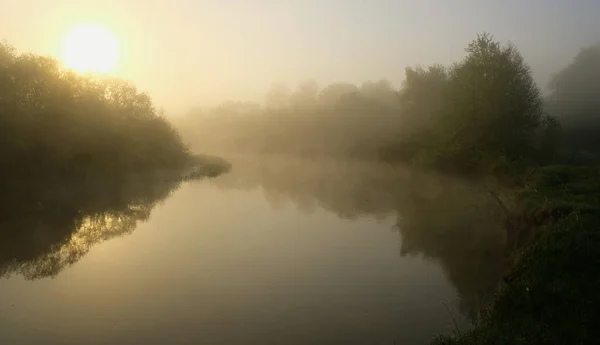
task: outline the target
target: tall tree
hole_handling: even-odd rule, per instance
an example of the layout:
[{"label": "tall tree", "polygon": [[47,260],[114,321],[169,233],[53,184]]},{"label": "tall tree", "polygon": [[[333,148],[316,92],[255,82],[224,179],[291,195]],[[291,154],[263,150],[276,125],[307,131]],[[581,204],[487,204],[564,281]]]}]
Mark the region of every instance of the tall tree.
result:
[{"label": "tall tree", "polygon": [[467,57],[451,69],[447,93],[446,115],[443,122],[446,135],[446,147],[458,151],[449,153],[457,156],[465,164],[472,165],[487,164],[481,161],[493,161],[501,158],[511,160],[530,158],[534,155],[535,133],[542,123],[543,105],[540,91],[533,79],[530,69],[515,46],[511,44],[502,46],[486,33],[479,36],[466,47]]}]

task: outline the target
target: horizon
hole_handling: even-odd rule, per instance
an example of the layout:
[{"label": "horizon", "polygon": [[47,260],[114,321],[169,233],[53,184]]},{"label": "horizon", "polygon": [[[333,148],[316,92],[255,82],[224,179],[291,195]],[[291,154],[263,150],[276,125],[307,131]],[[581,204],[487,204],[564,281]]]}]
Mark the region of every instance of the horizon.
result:
[{"label": "horizon", "polygon": [[0,32],[4,33],[3,39],[19,51],[51,56],[61,61],[60,42],[72,27],[80,23],[97,23],[112,31],[120,42],[120,58],[110,75],[130,81],[152,97],[157,108],[163,108],[171,116],[180,115],[193,108],[215,106],[227,101],[260,102],[272,84],[282,82],[293,87],[305,80],[315,80],[322,86],[335,82],[359,83],[387,79],[397,88],[404,78],[404,67],[437,63],[447,65],[463,58],[466,45],[479,33],[488,32],[503,43],[513,42],[530,66],[538,86],[544,91],[552,75],[570,63],[580,49],[600,42],[600,32],[596,32],[594,13],[600,12],[600,3],[589,1],[567,4],[557,0],[547,1],[536,0],[526,4],[510,1],[501,4],[491,1],[462,1],[459,5],[436,0],[413,3],[406,1],[381,1],[376,4],[363,1],[333,1],[323,4],[313,1],[287,1],[275,4],[260,0],[249,3],[238,1],[221,4],[213,0],[198,1],[179,0],[172,3],[157,1],[140,4],[133,1],[63,0],[50,4],[40,0],[29,0],[0,15]]}]

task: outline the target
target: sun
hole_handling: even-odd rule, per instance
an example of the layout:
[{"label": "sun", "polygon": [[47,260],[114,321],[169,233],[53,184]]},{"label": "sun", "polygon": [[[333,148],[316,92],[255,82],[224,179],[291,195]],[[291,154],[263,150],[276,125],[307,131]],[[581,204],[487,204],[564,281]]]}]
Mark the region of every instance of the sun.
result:
[{"label": "sun", "polygon": [[67,67],[80,72],[95,72],[106,73],[112,71],[116,65],[119,59],[120,52],[118,39],[115,34],[105,27],[95,24],[82,24],[72,28],[63,38],[62,43],[62,58],[64,63]]}]

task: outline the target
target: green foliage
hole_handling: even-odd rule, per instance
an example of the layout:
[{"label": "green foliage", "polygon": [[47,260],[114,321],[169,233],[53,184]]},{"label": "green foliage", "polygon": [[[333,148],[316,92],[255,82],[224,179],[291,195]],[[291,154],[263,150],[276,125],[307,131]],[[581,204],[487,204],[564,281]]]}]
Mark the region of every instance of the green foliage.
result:
[{"label": "green foliage", "polygon": [[293,154],[303,156],[330,155],[409,162],[425,167],[463,173],[485,174],[493,172],[496,165],[520,162],[534,163],[554,161],[560,137],[560,125],[553,117],[543,114],[541,95],[522,56],[513,45],[502,46],[488,34],[478,36],[466,49],[467,56],[461,61],[448,67],[437,65],[426,67],[406,68],[406,79],[398,91],[388,81],[368,82],[360,86],[346,83],[338,83],[327,86],[320,90],[314,82],[304,82],[293,91],[281,84],[274,85],[265,98],[265,107],[253,106],[251,116],[242,115],[238,107],[228,106],[206,112],[199,116],[190,116],[181,126],[186,139],[196,145],[237,152]]},{"label": "green foliage", "polygon": [[548,209],[559,215],[567,215],[573,212],[583,213],[587,212],[596,213],[600,212],[600,171],[597,167],[585,166],[577,166],[556,165],[544,167],[535,171],[526,183],[526,187],[521,192],[521,197],[528,206],[527,212],[531,213],[543,209]]},{"label": "green foliage", "polygon": [[32,54],[17,54],[13,48],[6,44],[0,44],[0,154],[5,162],[2,181],[8,185],[14,182],[20,183],[28,179],[61,180],[84,178],[88,175],[111,175],[143,171],[149,169],[177,168],[183,166],[190,156],[175,129],[165,119],[157,113],[149,97],[131,85],[122,81],[81,76],[62,68],[55,60]]},{"label": "green foliage", "polygon": [[[542,101],[539,90],[533,81],[530,70],[516,48],[512,44],[502,48],[488,33],[479,36],[466,47],[467,57],[462,61],[448,68],[433,66],[428,69],[407,69],[407,80],[401,91],[407,123],[407,132],[417,139],[405,143],[417,157],[428,156],[428,161],[436,167],[466,172],[479,171],[488,171],[496,160],[516,161],[536,157],[538,153],[534,145],[537,132],[543,123],[542,110]],[[544,142],[544,149],[553,150],[551,143]],[[544,137],[545,142],[554,138],[549,134]],[[552,119],[546,119],[549,128]]]},{"label": "green foliage", "polygon": [[494,307],[485,320],[473,330],[454,338],[440,338],[435,344],[596,344],[600,339],[599,329],[600,321],[596,307],[600,301],[598,292],[599,285],[596,278],[600,273],[600,264],[597,258],[597,248],[600,238],[595,228],[598,218],[589,216],[579,217],[572,216],[556,224],[536,240],[534,245],[520,263],[518,276],[499,296]]},{"label": "green foliage", "polygon": [[561,148],[560,146],[563,140],[563,129],[557,118],[544,113],[537,137],[537,147],[539,154],[539,160],[541,163],[548,164],[559,162],[559,152]]},{"label": "green foliage", "polygon": [[405,69],[406,78],[399,94],[402,110],[402,130],[395,145],[399,147],[396,151],[400,158],[410,160],[422,166],[432,165],[436,162],[439,152],[437,151],[441,146],[442,133],[438,133],[441,127],[433,125],[440,122],[444,111],[448,88],[449,78],[446,67],[438,65],[430,67],[426,70],[420,67]]},{"label": "green foliage", "polygon": [[503,48],[488,35],[480,35],[466,50],[469,54],[465,60],[454,68],[449,88],[451,94],[449,108],[453,109],[451,117],[458,125],[456,134],[452,139],[461,141],[464,145],[472,145],[496,156],[504,155],[510,159],[517,159],[530,153],[534,131],[540,124],[542,102],[539,91],[532,78],[530,70],[515,47],[511,45]]},{"label": "green foliage", "polygon": [[62,68],[52,59],[32,54],[18,54],[8,44],[0,44],[0,155],[3,163],[0,178],[0,277],[18,273],[30,279],[52,276],[81,258],[95,244],[113,237],[131,233],[138,222],[147,219],[153,207],[171,193],[183,180],[216,175],[229,168],[228,163],[213,157],[192,156],[175,130],[164,117],[157,113],[149,97],[123,81],[80,76]]},{"label": "green foliage", "polygon": [[524,214],[530,216],[543,215],[549,222],[513,269],[510,282],[499,295],[493,307],[473,330],[451,338],[439,338],[435,344],[596,344],[600,339],[600,315],[596,307],[600,302],[600,283],[597,278],[600,274],[600,261],[597,248],[600,243],[600,233],[596,230],[600,219],[600,169],[592,167],[548,166],[537,170],[530,176],[521,198],[527,205]]}]

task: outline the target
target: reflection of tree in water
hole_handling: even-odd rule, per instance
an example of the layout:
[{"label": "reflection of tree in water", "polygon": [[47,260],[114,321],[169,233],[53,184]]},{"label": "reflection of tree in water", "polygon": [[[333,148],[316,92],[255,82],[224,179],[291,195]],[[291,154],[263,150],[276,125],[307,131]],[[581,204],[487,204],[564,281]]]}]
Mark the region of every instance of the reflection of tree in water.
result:
[{"label": "reflection of tree in water", "polygon": [[501,211],[493,199],[481,187],[441,176],[412,172],[406,169],[371,162],[341,161],[330,160],[320,161],[280,158],[268,158],[262,161],[256,160],[234,162],[232,173],[213,180],[221,188],[245,189],[263,188],[269,202],[277,206],[288,200],[310,213],[316,204],[345,218],[354,218],[361,215],[381,216],[395,212],[398,216],[397,226],[402,239],[400,251],[402,255],[420,255],[439,262],[461,297],[461,312],[476,320],[479,310],[488,305],[498,288],[504,272],[504,245],[506,241]]},{"label": "reflection of tree in water", "polygon": [[407,170],[388,165],[367,162],[326,159],[316,161],[312,160],[283,158],[279,156],[262,157],[262,159],[240,159],[232,161],[234,166],[231,172],[214,180],[215,185],[223,188],[247,190],[262,187],[268,200],[275,208],[290,200],[302,210],[310,213],[318,206],[347,218],[355,218],[362,215],[383,216],[395,211],[397,193],[394,189],[406,180]]},{"label": "reflection of tree in water", "polygon": [[428,197],[414,196],[400,207],[397,225],[402,238],[401,247],[401,255],[420,255],[439,262],[461,298],[460,305],[461,312],[474,320],[478,319],[480,311],[484,308],[489,307],[500,285],[505,269],[504,253],[506,240],[503,224],[503,215],[497,204],[481,189],[446,181],[438,193]]},{"label": "reflection of tree in water", "polygon": [[36,279],[56,275],[64,268],[76,262],[87,253],[92,246],[106,240],[131,233],[136,227],[138,221],[147,220],[152,209],[178,187],[180,181],[158,174],[149,174],[132,177],[98,181],[89,181],[83,184],[48,188],[30,188],[15,190],[7,195],[3,195],[0,213],[0,277],[18,273],[29,279]]}]

